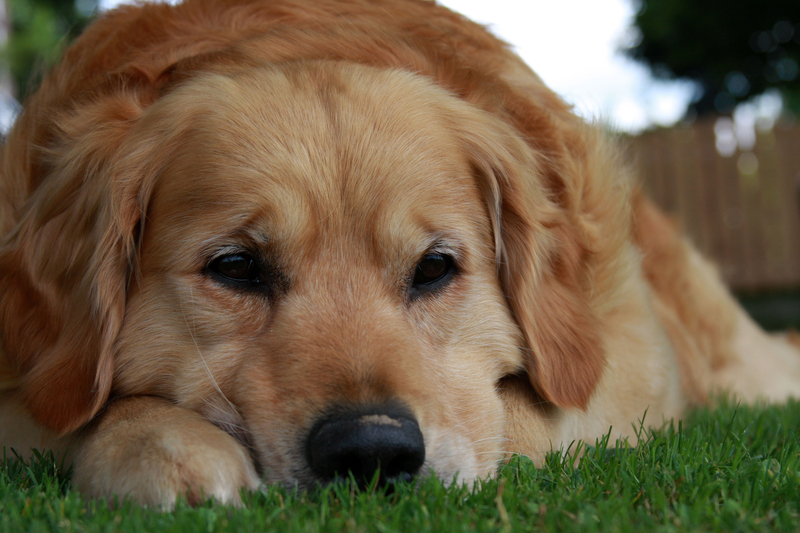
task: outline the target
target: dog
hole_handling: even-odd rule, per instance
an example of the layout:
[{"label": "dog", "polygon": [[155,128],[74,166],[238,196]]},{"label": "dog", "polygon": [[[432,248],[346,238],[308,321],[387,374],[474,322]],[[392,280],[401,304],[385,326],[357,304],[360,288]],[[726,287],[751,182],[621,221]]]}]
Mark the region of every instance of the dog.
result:
[{"label": "dog", "polygon": [[27,103],[3,147],[0,202],[0,442],[24,454],[32,448],[56,450],[74,464],[73,486],[91,498],[125,498],[167,509],[181,496],[196,504],[205,496],[238,505],[241,491],[272,482],[306,488],[348,477],[390,485],[432,473],[449,482],[468,483],[491,475],[508,454],[521,452],[540,464],[548,451],[609,433],[635,441],[638,423],[660,424],[726,390],[746,401],[780,400],[800,394],[800,351],[787,338],[765,334],[737,306],[714,269],[637,187],[614,140],[580,119],[505,44],[458,14],[425,0],[186,0],[181,4],[124,6],[102,15],[75,41]]}]

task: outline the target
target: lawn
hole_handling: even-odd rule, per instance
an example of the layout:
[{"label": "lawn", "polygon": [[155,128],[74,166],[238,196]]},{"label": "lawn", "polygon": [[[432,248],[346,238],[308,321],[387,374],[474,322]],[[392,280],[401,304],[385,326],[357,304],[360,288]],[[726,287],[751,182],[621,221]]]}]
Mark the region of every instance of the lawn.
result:
[{"label": "lawn", "polygon": [[636,448],[574,445],[570,451],[584,450],[581,460],[571,460],[568,454],[552,452],[541,470],[525,458],[515,457],[501,469],[498,477],[475,488],[456,486],[447,488],[434,478],[386,494],[378,490],[355,491],[346,483],[299,495],[282,487],[245,495],[246,508],[237,510],[209,503],[196,509],[180,504],[174,512],[161,513],[126,503],[111,511],[104,503],[87,501],[69,488],[69,475],[57,467],[53,457],[43,454],[29,466],[6,456],[0,469],[0,531],[153,531],[162,532],[367,531],[416,533],[426,531],[686,531],[795,531],[800,529],[800,444],[796,428],[800,428],[800,403],[793,402],[783,407],[753,408],[726,403],[714,411],[697,409],[681,423],[669,425],[658,431],[642,431],[642,442]]}]

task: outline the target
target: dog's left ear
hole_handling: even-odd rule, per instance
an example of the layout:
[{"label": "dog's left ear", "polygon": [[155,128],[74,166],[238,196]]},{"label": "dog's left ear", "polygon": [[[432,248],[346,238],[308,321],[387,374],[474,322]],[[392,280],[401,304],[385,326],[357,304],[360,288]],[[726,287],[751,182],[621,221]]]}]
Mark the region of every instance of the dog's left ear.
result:
[{"label": "dog's left ear", "polygon": [[[580,162],[568,162],[571,154],[558,152],[560,139],[554,136],[553,145],[537,149],[522,141],[519,133],[493,117],[483,116],[465,136],[467,155],[471,159],[488,204],[494,230],[498,271],[508,304],[528,344],[525,364],[531,383],[542,397],[560,407],[585,409],[603,372],[605,356],[597,318],[590,305],[592,251],[587,245],[585,218],[590,214],[582,212]],[[549,120],[544,112],[540,120]]]}]

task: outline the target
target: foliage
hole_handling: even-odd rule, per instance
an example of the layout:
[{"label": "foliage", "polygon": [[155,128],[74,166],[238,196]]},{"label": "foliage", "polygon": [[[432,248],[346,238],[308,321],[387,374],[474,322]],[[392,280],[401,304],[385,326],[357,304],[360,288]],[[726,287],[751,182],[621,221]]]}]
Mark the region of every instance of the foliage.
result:
[{"label": "foliage", "polygon": [[52,455],[39,455],[28,465],[7,458],[0,469],[0,532],[33,531],[162,531],[166,532],[223,531],[377,531],[382,532],[562,530],[575,531],[755,531],[794,530],[800,518],[800,446],[795,429],[800,427],[800,403],[794,402],[785,407],[752,408],[726,403],[715,411],[705,409],[694,412],[684,423],[670,424],[658,431],[642,430],[637,447],[606,447],[607,438],[593,446],[574,445],[571,453],[551,452],[542,468],[536,468],[529,460],[518,456],[502,467],[498,476],[473,489],[458,485],[447,487],[434,478],[422,480],[415,486],[401,486],[390,495],[373,487],[360,492],[347,483],[326,487],[308,494],[278,487],[245,495],[246,508],[234,509],[209,502],[195,509],[180,503],[174,512],[162,513],[125,502],[112,509],[103,502],[89,502],[67,487],[68,474],[62,473]]},{"label": "foliage", "polygon": [[766,2],[755,2],[751,0],[641,0],[633,25],[639,30],[640,41],[626,50],[627,55],[648,64],[656,76],[664,78],[676,77],[692,79],[698,83],[699,90],[694,107],[699,115],[714,111],[728,112],[738,103],[771,88],[780,90],[789,106],[800,112],[800,3],[796,0],[773,0]]},{"label": "foliage", "polygon": [[21,100],[37,86],[43,72],[57,60],[66,44],[83,30],[98,5],[98,0],[6,0],[10,30],[7,43],[0,53],[0,58],[11,73],[12,79],[17,90],[17,96]]}]

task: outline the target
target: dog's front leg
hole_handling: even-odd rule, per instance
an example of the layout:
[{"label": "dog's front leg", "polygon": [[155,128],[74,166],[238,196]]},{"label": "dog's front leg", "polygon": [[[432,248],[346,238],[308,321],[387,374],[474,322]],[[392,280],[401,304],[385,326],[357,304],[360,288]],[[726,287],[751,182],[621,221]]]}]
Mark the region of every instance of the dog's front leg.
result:
[{"label": "dog's front leg", "polygon": [[202,497],[212,497],[221,502],[241,505],[240,489],[257,489],[259,480],[248,452],[239,442],[196,413],[154,397],[129,397],[112,402],[82,433],[74,464],[74,486],[85,495],[95,497],[130,499],[146,505],[170,509],[181,495],[191,504],[202,502]]}]

